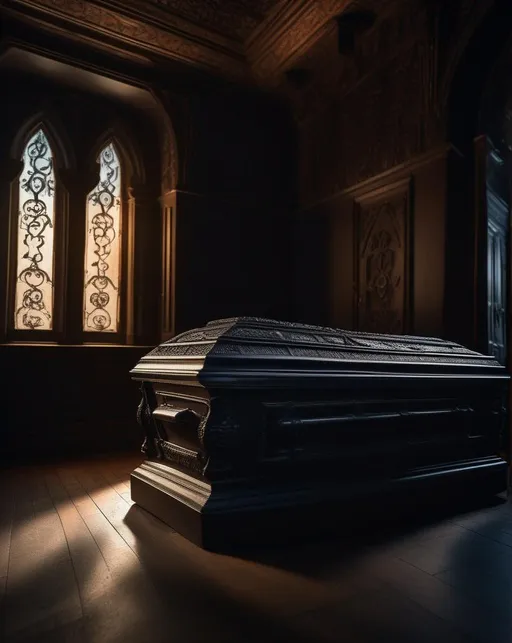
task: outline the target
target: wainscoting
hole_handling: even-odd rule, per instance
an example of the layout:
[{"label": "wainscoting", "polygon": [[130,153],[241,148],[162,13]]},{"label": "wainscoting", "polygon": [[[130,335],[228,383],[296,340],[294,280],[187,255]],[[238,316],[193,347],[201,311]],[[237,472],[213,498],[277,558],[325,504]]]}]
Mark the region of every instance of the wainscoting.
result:
[{"label": "wainscoting", "polygon": [[37,344],[29,345],[0,345],[0,358],[4,375],[3,401],[5,409],[0,427],[0,461],[10,463],[17,461],[25,462],[29,459],[68,458],[81,457],[85,454],[100,453],[129,449],[136,450],[141,443],[142,437],[136,421],[136,415],[139,396],[137,383],[131,381],[129,372],[150,347],[102,346],[64,346]]}]

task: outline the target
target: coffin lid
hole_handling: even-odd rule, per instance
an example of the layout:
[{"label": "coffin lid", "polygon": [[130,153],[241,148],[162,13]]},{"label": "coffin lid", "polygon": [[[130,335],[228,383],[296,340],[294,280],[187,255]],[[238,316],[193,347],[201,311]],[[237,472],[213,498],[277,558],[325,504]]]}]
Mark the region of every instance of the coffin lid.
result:
[{"label": "coffin lid", "polygon": [[470,350],[458,344],[440,339],[401,335],[374,334],[251,317],[239,317],[212,321],[202,328],[187,331],[163,343],[146,355],[130,373],[136,379],[171,378],[196,375],[200,381],[217,378],[234,381],[237,377],[251,377],[294,376],[301,372],[312,376],[380,373],[388,375],[399,374],[418,374],[439,375],[456,374],[473,376],[506,377],[505,369],[494,358]]}]

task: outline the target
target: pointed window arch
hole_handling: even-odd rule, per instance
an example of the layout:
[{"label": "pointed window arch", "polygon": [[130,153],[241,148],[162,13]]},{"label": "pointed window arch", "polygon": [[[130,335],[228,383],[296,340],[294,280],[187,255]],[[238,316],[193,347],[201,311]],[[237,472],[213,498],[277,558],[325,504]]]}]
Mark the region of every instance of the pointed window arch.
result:
[{"label": "pointed window arch", "polygon": [[95,188],[88,194],[86,205],[86,226],[83,326],[84,332],[118,332],[120,320],[122,205],[122,170],[119,155],[114,142],[110,141],[101,150],[98,158],[99,168],[99,181]]},{"label": "pointed window arch", "polygon": [[18,183],[18,204],[14,325],[15,330],[52,330],[54,325],[54,252],[55,194],[55,176],[52,149],[43,129],[39,128],[29,139],[24,149],[22,157],[23,168]]},{"label": "pointed window arch", "polygon": [[148,185],[139,150],[120,125],[106,130],[86,158],[79,163],[75,155],[74,142],[67,137],[66,128],[57,115],[37,114],[19,128],[11,144],[5,173],[9,215],[6,225],[5,250],[5,266],[0,265],[0,272],[6,295],[0,311],[0,337],[7,341],[67,344],[133,344],[140,340],[146,327],[138,307],[139,289],[144,287],[135,268],[146,260],[145,236],[154,222],[146,215],[156,203],[158,188],[156,182]]}]

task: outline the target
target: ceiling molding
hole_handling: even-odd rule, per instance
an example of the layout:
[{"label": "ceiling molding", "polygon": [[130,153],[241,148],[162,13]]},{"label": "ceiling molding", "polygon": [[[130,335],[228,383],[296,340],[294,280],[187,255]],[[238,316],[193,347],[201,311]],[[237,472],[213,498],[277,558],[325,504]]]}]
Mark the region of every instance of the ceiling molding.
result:
[{"label": "ceiling molding", "polygon": [[335,27],[333,19],[348,8],[355,0],[288,0],[282,7],[278,15],[270,15],[257,30],[249,42],[247,54],[253,70],[257,78],[269,81],[293,65],[296,60],[319,39]]},{"label": "ceiling molding", "polygon": [[[185,20],[180,28],[168,25],[158,26],[123,14],[90,1],[76,0],[5,0],[3,10],[22,18],[28,12],[37,12],[39,21],[51,29],[55,19],[62,20],[77,27],[91,31],[97,36],[107,36],[136,48],[224,75],[234,79],[246,78],[249,70],[244,59],[236,48],[223,46],[223,37],[206,31],[193,25],[185,31]],[[207,39],[204,34],[211,36]]]},{"label": "ceiling molding", "polygon": [[354,0],[279,0],[244,44],[238,39],[209,28],[207,20],[201,21],[201,15],[193,22],[149,1],[128,0],[3,0],[3,10],[19,18],[36,20],[46,28],[56,30],[63,24],[73,26],[73,37],[97,41],[99,47],[104,37],[148,55],[152,53],[236,80],[271,84],[319,39],[335,27],[333,19],[353,4]]}]

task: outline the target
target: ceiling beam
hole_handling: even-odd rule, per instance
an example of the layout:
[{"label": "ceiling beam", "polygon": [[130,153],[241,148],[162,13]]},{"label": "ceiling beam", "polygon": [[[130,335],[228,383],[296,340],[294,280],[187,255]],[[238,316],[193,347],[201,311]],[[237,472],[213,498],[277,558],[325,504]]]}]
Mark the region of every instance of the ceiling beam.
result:
[{"label": "ceiling beam", "polygon": [[181,62],[235,79],[246,79],[249,69],[242,53],[236,50],[235,43],[229,48],[225,46],[223,37],[196,26],[183,21],[177,25],[156,25],[142,19],[124,15],[118,10],[111,9],[91,1],[75,0],[4,0],[2,10],[19,18],[26,16],[33,22],[35,17],[42,26],[51,30],[55,23],[64,22],[78,35],[83,32],[89,39],[106,37],[135,49]]},{"label": "ceiling beam", "polygon": [[105,38],[149,55],[154,54],[212,72],[234,80],[272,84],[308,49],[323,35],[336,27],[335,19],[352,4],[355,0],[281,0],[251,36],[245,46],[238,41],[209,29],[207,25],[193,23],[168,11],[164,12],[136,9],[134,4],[103,0],[3,0],[3,10],[19,18],[35,19],[44,29],[65,25],[72,31],[75,39],[81,35],[90,43],[96,39],[100,45]]}]

